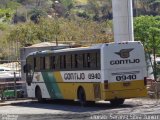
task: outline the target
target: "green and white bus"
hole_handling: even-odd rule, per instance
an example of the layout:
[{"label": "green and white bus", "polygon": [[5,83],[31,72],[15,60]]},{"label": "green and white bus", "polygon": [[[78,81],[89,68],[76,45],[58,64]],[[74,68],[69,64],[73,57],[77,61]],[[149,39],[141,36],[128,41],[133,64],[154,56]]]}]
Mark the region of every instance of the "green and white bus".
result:
[{"label": "green and white bus", "polygon": [[88,101],[98,101],[102,100],[109,101],[114,105],[118,105],[123,104],[125,99],[133,98],[138,97],[143,97],[147,95],[146,84],[146,76],[147,74],[146,69],[146,65],[144,52],[144,48],[140,42],[124,42],[122,43],[111,43],[97,44],[89,47],[71,48],[56,50],[34,52],[28,55],[26,59],[26,65],[24,66],[24,70],[26,74],[27,87],[28,97],[32,98],[36,98],[40,101],[47,99],[57,99],[78,100],[81,104],[85,104]]}]

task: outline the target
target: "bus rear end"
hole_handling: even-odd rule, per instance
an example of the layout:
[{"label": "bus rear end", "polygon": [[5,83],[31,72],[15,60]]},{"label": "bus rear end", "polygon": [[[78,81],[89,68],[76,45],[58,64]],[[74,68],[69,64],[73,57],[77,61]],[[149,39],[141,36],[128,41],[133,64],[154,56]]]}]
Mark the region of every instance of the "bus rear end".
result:
[{"label": "bus rear end", "polygon": [[143,47],[141,43],[139,42],[125,42],[123,43],[113,43],[107,44],[102,48],[101,53],[102,54],[101,63],[103,83],[103,99],[105,100],[109,100],[112,104],[116,105],[123,104],[124,100],[129,98],[142,97],[146,96],[147,95],[146,84],[146,68],[145,55]]}]

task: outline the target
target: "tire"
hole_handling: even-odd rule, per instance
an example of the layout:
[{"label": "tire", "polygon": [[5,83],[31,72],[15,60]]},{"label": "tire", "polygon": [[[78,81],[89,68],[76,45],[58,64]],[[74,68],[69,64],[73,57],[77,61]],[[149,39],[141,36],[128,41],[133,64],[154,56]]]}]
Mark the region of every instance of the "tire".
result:
[{"label": "tire", "polygon": [[39,103],[40,101],[40,103],[43,102],[42,94],[40,89],[41,88],[37,87],[35,93],[36,97]]},{"label": "tire", "polygon": [[125,100],[126,99],[112,99],[114,100],[110,100],[111,105],[114,106],[118,106],[123,104]]},{"label": "tire", "polygon": [[86,97],[84,89],[81,87],[78,89],[78,96],[79,104],[80,102],[81,106],[85,106],[87,102],[86,101]]}]

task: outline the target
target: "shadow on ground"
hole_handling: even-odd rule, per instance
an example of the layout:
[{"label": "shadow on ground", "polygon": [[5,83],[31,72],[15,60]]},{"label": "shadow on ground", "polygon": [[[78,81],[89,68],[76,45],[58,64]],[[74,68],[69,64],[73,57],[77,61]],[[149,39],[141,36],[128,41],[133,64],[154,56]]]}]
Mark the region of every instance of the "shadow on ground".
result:
[{"label": "shadow on ground", "polygon": [[98,102],[94,104],[94,103],[87,104],[86,106],[82,106],[77,102],[66,100],[49,100],[47,101],[46,101],[42,103],[38,103],[37,101],[33,101],[21,103],[12,104],[12,105],[22,107],[26,107],[35,108],[44,109],[55,110],[59,110],[65,112],[73,112],[74,114],[78,113],[79,115],[79,113],[90,112],[95,112],[103,110],[117,109],[126,108],[131,108],[139,105],[132,104],[128,104],[124,103],[125,104],[115,107],[111,106],[110,103],[104,102]]}]

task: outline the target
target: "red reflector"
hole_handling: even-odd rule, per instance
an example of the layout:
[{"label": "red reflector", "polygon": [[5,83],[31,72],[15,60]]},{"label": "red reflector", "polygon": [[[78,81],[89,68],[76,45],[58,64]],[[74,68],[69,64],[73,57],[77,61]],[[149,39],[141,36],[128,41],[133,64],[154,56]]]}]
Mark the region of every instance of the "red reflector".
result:
[{"label": "red reflector", "polygon": [[105,80],[104,83],[104,89],[108,89],[108,80]]},{"label": "red reflector", "polygon": [[144,77],[144,85],[147,85],[147,77]]}]

